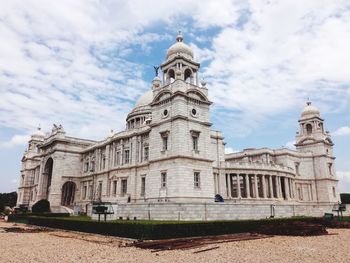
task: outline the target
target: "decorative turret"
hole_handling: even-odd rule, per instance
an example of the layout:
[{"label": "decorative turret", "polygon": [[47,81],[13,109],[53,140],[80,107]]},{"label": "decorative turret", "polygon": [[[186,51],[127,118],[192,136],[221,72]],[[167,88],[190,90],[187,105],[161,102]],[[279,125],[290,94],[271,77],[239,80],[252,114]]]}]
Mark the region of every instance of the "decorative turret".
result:
[{"label": "decorative turret", "polygon": [[179,79],[191,84],[198,85],[198,72],[200,64],[194,61],[193,51],[190,47],[183,42],[184,40],[183,36],[180,31],[176,38],[176,43],[169,48],[167,52],[166,60],[160,67],[163,73],[163,84],[166,85],[175,81]]},{"label": "decorative turret", "polygon": [[40,126],[39,126],[36,131],[32,134],[30,139],[28,143],[28,148],[27,153],[35,154],[38,153],[38,145],[44,141],[45,137],[45,133],[42,131]]},{"label": "decorative turret", "polygon": [[295,147],[296,146],[299,151],[311,151],[315,153],[324,154],[324,153],[331,154],[333,144],[330,137],[329,133],[324,131],[324,119],[321,118],[320,112],[317,107],[313,106],[309,100],[306,105],[301,114],[299,121],[300,126],[300,130],[297,134]]}]

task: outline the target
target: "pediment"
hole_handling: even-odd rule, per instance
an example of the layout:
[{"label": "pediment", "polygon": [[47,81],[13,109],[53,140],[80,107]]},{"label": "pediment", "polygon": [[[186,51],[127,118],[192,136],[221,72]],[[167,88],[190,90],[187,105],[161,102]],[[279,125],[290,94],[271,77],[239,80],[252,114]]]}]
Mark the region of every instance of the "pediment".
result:
[{"label": "pediment", "polygon": [[172,94],[170,91],[165,91],[163,92],[162,92],[156,96],[156,99],[155,97],[154,102],[158,102],[169,98],[173,95]]},{"label": "pediment", "polygon": [[186,93],[188,97],[198,100],[205,101],[207,102],[208,101],[205,95],[201,92],[197,90],[192,89],[192,90],[187,91]]}]

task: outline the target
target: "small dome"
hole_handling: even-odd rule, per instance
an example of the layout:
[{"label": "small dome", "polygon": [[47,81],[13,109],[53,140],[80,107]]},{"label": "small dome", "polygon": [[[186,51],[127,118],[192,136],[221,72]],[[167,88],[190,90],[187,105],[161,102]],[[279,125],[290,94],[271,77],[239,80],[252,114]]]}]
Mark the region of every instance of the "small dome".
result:
[{"label": "small dome", "polygon": [[153,100],[153,92],[154,91],[150,90],[149,91],[142,95],[138,100],[135,105],[135,108],[143,106],[146,106],[150,104]]},{"label": "small dome", "polygon": [[320,113],[317,107],[316,107],[312,105],[311,106],[311,102],[307,102],[306,105],[301,114],[301,117],[302,119],[314,117],[320,117]]},{"label": "small dome", "polygon": [[187,58],[192,59],[193,59],[193,52],[191,48],[183,42],[183,37],[180,31],[176,38],[176,41],[178,41],[174,44],[168,49],[166,58],[169,59],[170,59],[174,57],[179,54],[180,54]]},{"label": "small dome", "polygon": [[40,127],[38,127],[36,131],[30,136],[33,138],[43,138],[45,137],[45,133],[42,131]]}]

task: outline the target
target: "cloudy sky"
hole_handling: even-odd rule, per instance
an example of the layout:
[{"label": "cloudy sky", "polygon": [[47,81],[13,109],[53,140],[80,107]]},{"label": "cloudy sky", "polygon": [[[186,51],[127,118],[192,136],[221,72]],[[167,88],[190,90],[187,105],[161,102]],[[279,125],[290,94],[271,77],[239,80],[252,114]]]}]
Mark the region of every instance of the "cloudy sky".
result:
[{"label": "cloudy sky", "polygon": [[215,128],[224,132],[227,151],[235,151],[250,147],[291,147],[298,127],[298,117],[308,97],[320,110],[335,143],[336,167],[342,193],[350,191],[350,1],[319,0],[217,1],[202,0],[152,1],[75,0],[47,1],[42,0],[8,1],[2,0],[0,15],[0,193],[16,190],[21,157],[26,147],[26,141],[39,124],[44,131],[49,131],[54,123],[62,124],[68,135],[100,140],[106,137],[111,129],[118,131],[124,128],[125,118],[139,96],[148,90],[153,76],[153,65],[158,65],[164,61],[166,50],[174,42],[177,31],[182,30],[186,42],[194,49],[196,58],[201,64],[201,77],[206,79],[213,103],[212,118]]}]

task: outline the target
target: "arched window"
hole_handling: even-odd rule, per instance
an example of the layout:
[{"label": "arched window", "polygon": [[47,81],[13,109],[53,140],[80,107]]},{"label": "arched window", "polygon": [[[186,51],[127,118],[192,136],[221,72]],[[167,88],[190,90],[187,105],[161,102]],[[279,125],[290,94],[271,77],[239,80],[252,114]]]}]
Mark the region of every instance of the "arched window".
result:
[{"label": "arched window", "polygon": [[306,124],[306,129],[307,135],[310,135],[312,132],[312,125],[310,124]]},{"label": "arched window", "polygon": [[171,69],[168,71],[167,78],[167,82],[170,83],[174,82],[175,78],[175,73],[173,69]]},{"label": "arched window", "polygon": [[192,71],[190,69],[186,69],[184,73],[184,78],[185,82],[189,83],[193,82],[191,81],[192,77]]},{"label": "arched window", "polygon": [[76,184],[73,182],[67,182],[63,184],[62,189],[61,201],[61,205],[66,206],[71,206],[74,204],[74,200],[76,188]]}]

